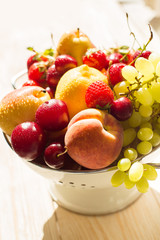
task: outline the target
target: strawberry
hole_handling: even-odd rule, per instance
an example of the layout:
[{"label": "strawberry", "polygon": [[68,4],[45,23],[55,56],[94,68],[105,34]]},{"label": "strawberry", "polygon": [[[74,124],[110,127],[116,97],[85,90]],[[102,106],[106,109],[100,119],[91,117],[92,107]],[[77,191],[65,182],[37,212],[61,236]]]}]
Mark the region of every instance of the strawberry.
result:
[{"label": "strawberry", "polygon": [[29,69],[32,64],[43,61],[43,62],[47,62],[47,61],[51,62],[52,61],[53,63],[54,49],[50,48],[45,50],[46,51],[39,53],[41,52],[37,52],[33,47],[31,47],[26,48],[30,51],[34,52],[34,54],[28,58],[27,63],[27,68]]},{"label": "strawberry", "polygon": [[122,81],[123,81],[123,77],[121,71],[122,73],[122,68],[127,65],[123,63],[116,63],[112,65],[111,65],[108,70],[108,75],[110,84],[113,86]]},{"label": "strawberry", "polygon": [[27,68],[29,69],[31,65],[35,63],[40,61],[44,61],[44,62],[48,61],[48,58],[44,56],[39,56],[39,54],[37,53],[33,55],[28,58],[27,63]]},{"label": "strawberry", "polygon": [[101,70],[107,66],[106,56],[104,52],[100,50],[94,49],[89,49],[86,53],[85,57],[84,55],[83,58],[83,63],[89,66],[89,67],[93,67],[99,70]]},{"label": "strawberry", "polygon": [[34,80],[40,83],[45,82],[46,76],[46,69],[47,69],[46,65],[42,62],[37,62],[39,63],[33,63],[30,67],[28,71],[28,78],[32,80]]},{"label": "strawberry", "polygon": [[91,83],[87,89],[85,97],[86,104],[88,108],[95,108],[106,109],[110,107],[111,106],[114,99],[114,97],[113,93],[111,89],[107,84],[102,81],[99,81],[99,80],[95,82]]}]

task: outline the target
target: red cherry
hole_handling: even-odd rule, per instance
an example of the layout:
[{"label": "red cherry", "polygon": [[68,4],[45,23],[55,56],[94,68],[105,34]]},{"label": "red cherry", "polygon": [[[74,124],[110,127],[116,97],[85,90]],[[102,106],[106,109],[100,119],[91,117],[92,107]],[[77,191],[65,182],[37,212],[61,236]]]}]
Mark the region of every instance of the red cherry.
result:
[{"label": "red cherry", "polygon": [[[147,51],[143,51],[142,54],[140,50],[136,50],[134,54],[133,55],[133,60],[138,57],[138,56],[141,57],[148,59],[151,53],[151,51],[145,50]],[[139,56],[139,55],[140,55],[141,56]]]},{"label": "red cherry", "polygon": [[123,67],[127,65],[123,63],[116,63],[112,65],[111,65],[109,69],[108,68],[108,73],[110,84],[113,86],[117,84],[119,82],[123,81],[122,70]]},{"label": "red cherry", "polygon": [[27,80],[22,86],[22,87],[29,86],[40,86],[40,84],[34,80]]},{"label": "red cherry", "polygon": [[58,131],[64,128],[68,125],[69,121],[69,115],[67,105],[63,101],[55,99],[50,99],[52,100],[47,101],[39,106],[36,112],[36,122],[44,129],[50,131]]},{"label": "red cherry", "polygon": [[117,119],[121,121],[123,121],[129,119],[131,117],[133,110],[132,104],[131,100],[126,97],[122,97],[118,99],[114,101],[113,101],[112,105],[110,109],[110,113]]},{"label": "red cherry", "polygon": [[27,61],[27,68],[29,69],[32,64],[40,61],[44,61],[44,62],[48,61],[48,58],[44,56],[40,56],[39,58],[38,54],[33,54],[35,55],[30,56]]},{"label": "red cherry", "polygon": [[38,157],[42,152],[44,148],[45,142],[45,135],[43,131],[40,126],[37,123],[33,122],[24,122],[24,123],[17,125],[13,131],[11,137],[11,143],[14,150],[19,156],[28,160],[32,160]]},{"label": "red cherry", "polygon": [[106,59],[108,63],[108,65],[111,64],[119,63],[122,61],[120,61],[123,57],[123,55],[119,53],[112,53],[106,57]]},{"label": "red cherry", "polygon": [[40,83],[41,83],[45,82],[46,76],[46,66],[41,62],[37,62],[39,63],[35,63],[31,65],[28,71],[28,78],[32,80],[34,80]]},{"label": "red cherry", "polygon": [[44,160],[47,165],[51,168],[57,169],[62,168],[64,164],[65,156],[63,154],[59,156],[59,154],[63,153],[64,152],[64,148],[60,143],[56,142],[54,143],[53,143],[46,148],[44,154]]},{"label": "red cherry", "polygon": [[49,86],[50,87],[55,89],[62,75],[63,74],[61,74],[56,70],[55,65],[53,65],[49,67],[47,71],[46,78],[46,80]]},{"label": "red cherry", "polygon": [[55,62],[55,67],[58,73],[59,72],[61,74],[63,74],[70,69],[77,67],[77,63],[76,59],[75,59],[69,55],[60,55],[56,57]]}]

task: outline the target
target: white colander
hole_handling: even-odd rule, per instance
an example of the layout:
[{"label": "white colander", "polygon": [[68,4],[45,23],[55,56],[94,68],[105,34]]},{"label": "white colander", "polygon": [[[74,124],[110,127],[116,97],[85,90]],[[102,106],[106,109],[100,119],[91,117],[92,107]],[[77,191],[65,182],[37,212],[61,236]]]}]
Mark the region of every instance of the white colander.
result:
[{"label": "white colander", "polygon": [[[72,211],[83,214],[95,215],[111,213],[122,209],[126,207],[135,201],[140,195],[138,191],[135,186],[129,190],[122,185],[116,188],[111,185],[111,178],[115,171],[116,171],[116,167],[109,168],[100,170],[86,170],[80,171],[70,170],[55,170],[30,162],[24,160],[27,165],[35,171],[44,177],[49,180],[49,186],[50,193],[54,200],[60,205]],[[149,163],[153,162],[157,160],[160,154],[160,148],[156,148],[153,152],[143,158],[141,162],[145,163]],[[20,87],[26,76],[26,70],[15,76],[12,80],[12,84],[14,88]],[[10,143],[6,135],[5,137],[9,144]]]}]

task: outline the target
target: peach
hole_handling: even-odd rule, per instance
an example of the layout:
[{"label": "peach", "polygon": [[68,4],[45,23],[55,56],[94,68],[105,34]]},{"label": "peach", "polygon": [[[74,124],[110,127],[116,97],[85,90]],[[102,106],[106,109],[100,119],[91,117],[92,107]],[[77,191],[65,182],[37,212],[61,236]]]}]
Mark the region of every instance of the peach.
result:
[{"label": "peach", "polygon": [[103,111],[95,109],[85,109],[80,112],[73,117],[69,123],[67,131],[65,135],[65,144],[67,148],[68,153],[72,159],[73,159],[82,166],[91,169],[99,169],[107,167],[115,161],[119,155],[121,151],[123,142],[123,130],[120,123],[111,115]]}]

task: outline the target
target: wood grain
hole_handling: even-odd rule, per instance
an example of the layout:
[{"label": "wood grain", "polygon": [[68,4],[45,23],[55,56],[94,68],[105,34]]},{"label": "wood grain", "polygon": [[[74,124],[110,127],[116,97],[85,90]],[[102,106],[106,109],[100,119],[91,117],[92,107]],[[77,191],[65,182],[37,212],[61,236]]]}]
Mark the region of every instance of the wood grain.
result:
[{"label": "wood grain", "polygon": [[[104,216],[85,216],[76,214],[59,207],[51,198],[48,191],[48,183],[40,176],[27,167],[21,160],[9,147],[4,139],[3,135],[0,131],[0,236],[0,240],[106,240],[158,240],[160,235],[160,176],[156,183],[151,184],[152,187],[149,192],[143,195],[133,204],[127,208],[119,212]],[[71,0],[65,1],[60,0],[56,1],[46,0],[44,5],[39,0],[33,1],[29,0],[25,2],[18,0],[12,2],[8,1],[3,2],[0,17],[1,26],[0,39],[0,66],[1,71],[0,90],[0,97],[4,96],[11,88],[10,81],[12,76],[26,67],[26,60],[30,53],[26,51],[26,47],[31,45],[36,47],[36,49],[50,47],[51,43],[50,38],[50,32],[54,32],[55,42],[64,31],[78,26],[93,39],[95,43],[101,46],[115,46],[121,43],[128,43],[132,42],[128,30],[125,17],[126,8],[121,7],[114,1],[103,1],[105,0],[93,1],[88,0],[76,1]],[[135,13],[135,18],[132,13],[131,22],[135,28],[140,39],[146,39],[148,35],[145,30],[147,26],[140,25]],[[159,45],[159,41],[156,37],[152,46],[156,49]]]}]

